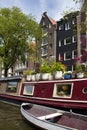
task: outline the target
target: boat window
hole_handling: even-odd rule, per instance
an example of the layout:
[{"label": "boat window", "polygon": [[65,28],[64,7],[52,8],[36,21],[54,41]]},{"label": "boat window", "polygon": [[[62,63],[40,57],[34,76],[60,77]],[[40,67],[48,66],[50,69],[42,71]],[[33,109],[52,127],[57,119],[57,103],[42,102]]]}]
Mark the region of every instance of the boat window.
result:
[{"label": "boat window", "polygon": [[17,82],[15,81],[12,81],[8,82],[8,83],[6,91],[9,92],[16,92],[17,88]]},{"label": "boat window", "polygon": [[71,97],[71,91],[72,93],[71,88],[72,90],[72,84],[55,84],[54,87],[54,95],[53,93],[54,97],[64,97],[62,98],[67,97]]},{"label": "boat window", "polygon": [[87,94],[87,87],[83,88],[82,92],[85,94]]},{"label": "boat window", "polygon": [[32,84],[26,84],[25,86],[24,84],[24,89],[23,94],[26,95],[33,95],[34,89],[34,85]]}]

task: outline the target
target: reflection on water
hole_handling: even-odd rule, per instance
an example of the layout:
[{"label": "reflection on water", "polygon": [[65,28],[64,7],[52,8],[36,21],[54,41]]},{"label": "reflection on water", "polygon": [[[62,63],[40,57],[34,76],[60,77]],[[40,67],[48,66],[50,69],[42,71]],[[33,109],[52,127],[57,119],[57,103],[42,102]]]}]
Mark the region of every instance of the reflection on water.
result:
[{"label": "reflection on water", "polygon": [[10,104],[0,102],[0,130],[11,130],[9,129],[14,130],[39,130],[37,129],[33,126],[28,123],[21,115],[20,111],[20,107],[18,106],[14,106]]}]

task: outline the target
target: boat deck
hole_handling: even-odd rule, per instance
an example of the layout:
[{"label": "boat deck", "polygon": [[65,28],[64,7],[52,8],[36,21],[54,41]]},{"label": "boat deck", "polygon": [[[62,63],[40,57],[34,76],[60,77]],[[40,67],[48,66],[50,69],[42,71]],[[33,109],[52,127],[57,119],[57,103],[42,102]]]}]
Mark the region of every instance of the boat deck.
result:
[{"label": "boat deck", "polygon": [[39,117],[51,114],[56,113],[58,112],[56,110],[44,109],[46,108],[43,109],[40,107],[33,106],[33,107],[29,109],[30,108],[25,108],[25,110],[31,114],[36,117]]},{"label": "boat deck", "polygon": [[59,124],[63,125],[74,128],[78,130],[87,130],[87,118],[78,116],[76,116],[70,115],[72,116],[68,115],[64,114],[66,115],[61,116],[61,118],[56,122]]}]

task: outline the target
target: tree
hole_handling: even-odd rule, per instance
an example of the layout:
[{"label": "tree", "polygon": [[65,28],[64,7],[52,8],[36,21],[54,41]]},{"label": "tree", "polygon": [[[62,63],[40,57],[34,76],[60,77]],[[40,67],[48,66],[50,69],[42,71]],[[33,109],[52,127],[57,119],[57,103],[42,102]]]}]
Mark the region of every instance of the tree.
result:
[{"label": "tree", "polygon": [[86,21],[87,17],[87,0],[72,0],[77,3],[81,3],[81,8],[80,12],[81,16],[81,32],[84,33],[85,32],[86,34],[87,26],[87,19]]},{"label": "tree", "polygon": [[14,67],[14,66],[16,62],[16,61],[20,59],[20,61],[22,61],[24,63],[26,59],[25,54],[25,53],[29,52],[29,47],[28,43],[29,41],[29,37],[34,37],[36,36],[35,32],[37,31],[38,24],[35,19],[34,19],[32,15],[28,15],[28,16],[23,13],[22,13],[20,9],[16,7],[12,7],[11,9],[7,8],[4,8],[0,9],[0,56],[2,60],[4,72],[4,75],[7,76],[8,69]]},{"label": "tree", "polygon": [[76,3],[81,3],[81,11],[83,11],[87,12],[87,0],[72,0]]}]

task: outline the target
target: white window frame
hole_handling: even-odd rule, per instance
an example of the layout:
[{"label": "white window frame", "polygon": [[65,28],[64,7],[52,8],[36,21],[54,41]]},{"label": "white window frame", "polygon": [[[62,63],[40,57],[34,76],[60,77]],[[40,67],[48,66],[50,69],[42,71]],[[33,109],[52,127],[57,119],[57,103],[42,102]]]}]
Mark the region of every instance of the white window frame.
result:
[{"label": "white window frame", "polygon": [[[26,84],[24,85],[23,95],[33,95],[35,86],[33,84]],[[31,88],[30,90],[28,90],[30,86]],[[27,88],[28,87],[28,89]],[[31,91],[30,91],[31,90]]]},{"label": "white window frame", "polygon": [[59,47],[61,47],[61,40],[59,40]]},{"label": "white window frame", "polygon": [[76,40],[77,38],[75,34],[73,37],[72,35],[72,43],[74,43],[78,41]]},{"label": "white window frame", "polygon": [[[48,53],[47,51],[49,50],[47,49],[48,48],[48,46],[46,46],[40,49],[42,49],[42,53],[41,56],[46,56]],[[45,47],[47,47],[45,48]],[[46,49],[46,50],[45,49]],[[46,51],[46,52],[45,52]]]},{"label": "white window frame", "polygon": [[64,53],[64,60],[71,60],[72,59],[72,55],[71,58],[66,58],[66,54],[69,52],[72,53],[70,52],[72,51],[68,51]]},{"label": "white window frame", "polygon": [[46,46],[48,44],[47,39],[44,38],[42,42],[41,46]]},{"label": "white window frame", "polygon": [[[73,87],[73,83],[61,83],[63,84],[59,83],[55,83],[54,85],[53,96],[54,97],[58,98],[56,97],[61,98],[71,98],[72,96]],[[57,85],[61,86],[66,85],[71,85],[70,95],[69,93],[69,95],[58,95],[57,92]]]},{"label": "white window frame", "polygon": [[63,61],[63,56],[62,58],[60,52],[59,55],[59,59],[58,57],[59,61]]},{"label": "white window frame", "polygon": [[73,26],[75,23],[75,19],[73,19],[72,22]]},{"label": "white window frame", "polygon": [[74,58],[78,56],[74,54],[76,53],[74,52],[77,52],[77,50],[73,50],[72,53],[72,59],[76,59]]},{"label": "white window frame", "polygon": [[70,28],[70,23],[65,23],[65,30],[69,30]]},{"label": "white window frame", "polygon": [[70,43],[72,42],[68,42],[67,44],[67,39],[70,38],[71,40],[71,37],[68,37],[64,39],[64,45],[72,44]]}]

